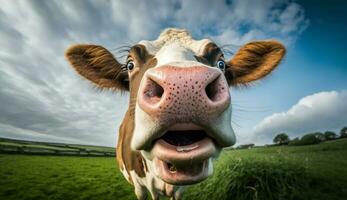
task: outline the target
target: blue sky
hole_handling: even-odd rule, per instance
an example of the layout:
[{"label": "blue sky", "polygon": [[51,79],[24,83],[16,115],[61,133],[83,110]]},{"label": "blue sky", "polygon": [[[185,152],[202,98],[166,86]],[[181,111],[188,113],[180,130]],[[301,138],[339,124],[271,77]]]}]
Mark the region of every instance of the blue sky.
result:
[{"label": "blue sky", "polygon": [[[341,5],[341,1],[321,3],[309,1],[299,1],[305,10],[306,17],[310,20],[310,24],[297,39],[293,44],[288,47],[287,56],[277,71],[272,76],[255,87],[244,91],[233,93],[240,98],[240,104],[245,100],[243,107],[254,106],[259,109],[245,113],[240,112],[241,117],[245,115],[248,120],[241,119],[245,123],[240,127],[241,131],[245,132],[246,137],[240,140],[257,141],[253,139],[258,137],[256,136],[250,138],[248,132],[255,132],[249,127],[254,127],[254,122],[258,123],[265,117],[274,113],[280,113],[288,110],[301,99],[306,96],[321,92],[332,91],[336,91],[340,92],[347,89],[347,77],[346,56],[345,49],[347,42],[345,35],[347,35],[346,20],[344,16],[344,8],[346,8],[346,3]],[[330,129],[337,131],[342,127],[328,126],[324,128],[319,126],[306,128],[304,124],[302,130],[290,131],[292,137],[315,131],[324,131]],[[272,142],[269,139],[275,132],[271,133],[260,142],[265,143]],[[342,111],[346,107],[347,101],[342,106]],[[329,124],[331,119],[328,120],[322,124]],[[281,131],[288,132],[284,127]],[[345,118],[342,114],[341,118]]]},{"label": "blue sky", "polygon": [[[143,39],[155,39],[163,28],[170,26],[186,28],[198,39],[208,37],[220,44],[234,44],[230,48],[235,51],[244,44],[252,40],[273,38],[282,41],[287,47],[287,55],[281,64],[272,75],[248,88],[232,89],[233,113],[233,124],[236,131],[238,143],[254,143],[259,144],[270,143],[275,134],[283,131],[294,137],[313,131],[338,130],[347,124],[347,117],[343,117],[347,111],[347,72],[345,51],[347,30],[345,15],[346,2],[337,0],[329,1],[252,0],[208,1],[181,0],[155,1],[68,1],[63,0],[41,1],[32,0],[16,2],[0,0],[0,43],[2,47],[0,51],[0,116],[0,136],[23,139],[114,146],[117,140],[117,131],[127,106],[127,94],[123,95],[106,91],[101,92],[93,89],[89,83],[76,75],[64,58],[64,51],[70,45],[76,43],[90,43],[99,44],[111,49],[127,44],[134,44]],[[114,51],[116,57],[122,56]]]},{"label": "blue sky", "polygon": [[[245,132],[253,132],[251,127],[265,117],[274,113],[280,113],[288,110],[302,98],[306,96],[325,91],[336,91],[340,92],[347,89],[347,78],[346,53],[345,48],[347,44],[347,22],[344,17],[344,10],[347,4],[340,1],[328,1],[320,3],[309,1],[298,1],[303,7],[305,11],[305,16],[310,20],[309,25],[297,39],[294,43],[287,47],[287,56],[278,69],[272,76],[255,87],[248,90],[237,91],[233,94],[240,99],[240,104],[247,108],[247,104],[255,107],[254,112],[251,110],[245,113],[239,112],[239,115],[245,116],[246,120],[242,117],[243,123],[240,129]],[[337,131],[342,127],[330,127],[328,126],[324,129],[318,126],[316,127],[308,127],[302,134],[298,133],[292,133],[293,136],[298,136],[311,131],[324,131],[330,129]],[[251,142],[255,140],[246,133],[246,138],[241,138]],[[268,142],[272,141],[267,138],[264,142]],[[283,129],[284,133],[288,130]]]}]

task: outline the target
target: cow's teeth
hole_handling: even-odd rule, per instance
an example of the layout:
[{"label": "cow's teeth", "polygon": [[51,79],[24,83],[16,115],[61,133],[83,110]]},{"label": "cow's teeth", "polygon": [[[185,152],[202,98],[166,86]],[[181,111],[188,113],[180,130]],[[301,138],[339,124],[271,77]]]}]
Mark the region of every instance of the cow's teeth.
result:
[{"label": "cow's teeth", "polygon": [[178,170],[177,169],[175,166],[171,166],[169,170],[170,170],[170,172],[174,173]]},{"label": "cow's teeth", "polygon": [[194,145],[196,146],[188,147],[184,146],[180,146],[176,147],[176,150],[179,152],[186,152],[190,151],[199,147],[198,145]]},{"label": "cow's teeth", "polygon": [[174,173],[178,172],[177,171],[177,168],[172,164],[169,163],[168,165],[169,169],[169,172]]}]

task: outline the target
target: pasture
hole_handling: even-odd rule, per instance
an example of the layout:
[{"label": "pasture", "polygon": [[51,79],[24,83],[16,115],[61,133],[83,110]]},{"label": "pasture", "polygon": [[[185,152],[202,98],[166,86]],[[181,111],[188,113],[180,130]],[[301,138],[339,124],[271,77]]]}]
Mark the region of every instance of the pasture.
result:
[{"label": "pasture", "polygon": [[45,155],[57,155],[80,156],[106,156],[115,157],[115,148],[108,147],[94,146],[88,145],[66,144],[58,143],[40,142],[19,140],[6,138],[0,138],[0,153],[18,154]]},{"label": "pasture", "polygon": [[[236,199],[240,200],[247,199],[333,199],[346,199],[347,195],[347,138],[323,143],[317,145],[301,146],[286,146],[224,151],[219,160],[215,162],[215,171],[214,175],[198,185],[189,187],[185,194],[184,199],[197,199],[201,200],[208,199]],[[114,158],[110,157],[93,157],[21,155],[0,154],[0,199],[12,200],[42,199],[135,199],[132,187],[125,180],[121,174]]]}]

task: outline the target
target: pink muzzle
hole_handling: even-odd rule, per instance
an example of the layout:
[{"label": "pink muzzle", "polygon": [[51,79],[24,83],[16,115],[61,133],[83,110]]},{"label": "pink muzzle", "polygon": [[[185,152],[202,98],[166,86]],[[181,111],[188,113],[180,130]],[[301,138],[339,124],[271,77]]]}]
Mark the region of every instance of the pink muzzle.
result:
[{"label": "pink muzzle", "polygon": [[192,123],[203,126],[206,123],[210,123],[220,115],[230,104],[230,96],[226,79],[219,69],[205,66],[178,67],[172,66],[161,66],[161,67],[149,69],[145,74],[139,90],[138,101],[139,106],[151,117],[158,120],[161,125],[168,126],[178,123]]}]

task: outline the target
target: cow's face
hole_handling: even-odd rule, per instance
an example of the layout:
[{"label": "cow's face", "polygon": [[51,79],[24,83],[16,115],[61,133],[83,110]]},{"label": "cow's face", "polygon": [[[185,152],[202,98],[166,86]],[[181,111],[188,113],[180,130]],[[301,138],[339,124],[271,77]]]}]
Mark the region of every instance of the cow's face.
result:
[{"label": "cow's face", "polygon": [[111,53],[102,47],[93,45],[77,45],[70,48],[66,54],[69,60],[79,73],[99,86],[130,91],[130,103],[128,112],[133,114],[134,125],[130,144],[132,149],[140,152],[150,165],[157,177],[170,184],[179,185],[196,183],[208,177],[213,171],[212,158],[217,157],[221,149],[235,144],[235,137],[231,124],[231,98],[229,86],[245,84],[262,78],[269,74],[276,66],[284,55],[285,49],[280,43],[273,41],[259,41],[248,43],[237,52],[230,61],[224,60],[223,53],[217,45],[208,39],[198,40],[193,40],[187,31],[175,29],[167,29],[155,41],[141,41],[130,49],[126,63],[122,65],[115,60]]}]

